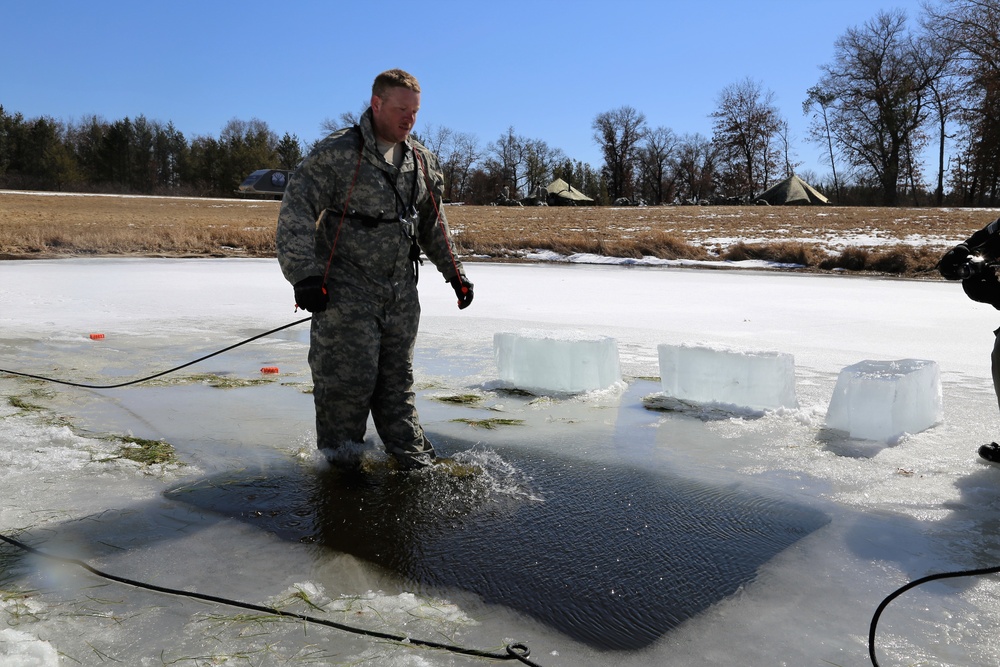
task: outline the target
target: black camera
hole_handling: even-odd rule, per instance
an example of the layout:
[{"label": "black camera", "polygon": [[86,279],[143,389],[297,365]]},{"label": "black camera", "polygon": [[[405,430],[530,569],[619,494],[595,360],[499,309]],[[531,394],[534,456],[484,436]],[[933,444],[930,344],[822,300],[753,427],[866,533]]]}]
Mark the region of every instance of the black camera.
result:
[{"label": "black camera", "polygon": [[965,243],[956,246],[947,252],[938,263],[937,267],[942,276],[949,280],[963,280],[981,275],[987,270],[997,265],[997,261],[990,256],[993,253],[982,253],[979,247],[975,253]]},{"label": "black camera", "polygon": [[965,279],[979,275],[994,265],[981,255],[975,254],[969,256],[964,263],[955,268],[956,273],[959,279]]},{"label": "black camera", "polygon": [[[942,276],[948,280],[965,280],[978,277],[987,278],[986,272],[1000,266],[1000,217],[962,242],[951,249],[938,262],[937,267]],[[996,281],[996,272],[992,276]]]}]

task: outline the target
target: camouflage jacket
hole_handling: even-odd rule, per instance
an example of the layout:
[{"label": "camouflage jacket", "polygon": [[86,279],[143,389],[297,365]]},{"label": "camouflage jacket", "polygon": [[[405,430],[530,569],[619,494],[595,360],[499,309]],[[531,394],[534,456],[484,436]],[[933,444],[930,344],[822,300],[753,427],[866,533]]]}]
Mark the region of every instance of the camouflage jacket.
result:
[{"label": "camouflage jacket", "polygon": [[[399,169],[387,162],[377,149],[369,108],[358,126],[338,131],[321,140],[292,175],[282,200],[277,227],[277,257],[284,276],[293,285],[306,277],[326,274],[327,261],[331,261],[327,282],[330,286],[347,285],[378,295],[396,294],[415,279],[411,252],[414,236],[421,249],[448,281],[458,273],[465,277],[461,264],[453,254],[454,246],[441,204],[443,180],[436,156],[414,139],[406,141],[404,161]],[[433,188],[433,202],[427,186]]]}]

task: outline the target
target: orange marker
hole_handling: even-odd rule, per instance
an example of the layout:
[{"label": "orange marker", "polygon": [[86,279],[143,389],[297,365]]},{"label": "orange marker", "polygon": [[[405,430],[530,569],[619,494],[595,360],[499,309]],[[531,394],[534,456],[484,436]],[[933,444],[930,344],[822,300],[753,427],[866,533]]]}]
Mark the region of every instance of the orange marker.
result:
[{"label": "orange marker", "polygon": [[274,366],[266,366],[261,368],[261,373],[268,374],[277,374],[280,372],[278,367]]},{"label": "orange marker", "polygon": [[91,340],[100,340],[105,338],[105,334],[101,333],[91,333],[89,336]]}]

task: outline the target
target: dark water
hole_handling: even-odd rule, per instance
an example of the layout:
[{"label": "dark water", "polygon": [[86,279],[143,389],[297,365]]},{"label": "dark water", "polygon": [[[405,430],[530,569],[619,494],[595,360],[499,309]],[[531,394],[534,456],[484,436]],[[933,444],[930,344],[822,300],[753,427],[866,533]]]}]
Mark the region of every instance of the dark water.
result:
[{"label": "dark water", "polygon": [[470,444],[434,437],[440,452],[481,468],[471,475],[468,466],[403,474],[382,467],[366,474],[346,474],[290,464],[283,469],[247,470],[214,476],[167,492],[170,498],[249,522],[286,539],[317,543],[333,551],[351,554],[397,574],[405,585],[419,591],[459,588],[535,618],[578,641],[600,649],[639,649],[751,581],[760,565],[830,520],[819,510],[758,494],[736,486],[715,486],[666,474],[562,458],[510,448],[465,456]]}]

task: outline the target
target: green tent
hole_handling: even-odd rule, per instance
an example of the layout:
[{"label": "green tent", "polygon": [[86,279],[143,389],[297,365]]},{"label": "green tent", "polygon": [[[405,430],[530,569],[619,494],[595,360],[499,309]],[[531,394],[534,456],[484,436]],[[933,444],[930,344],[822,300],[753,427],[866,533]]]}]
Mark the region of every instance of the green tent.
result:
[{"label": "green tent", "polygon": [[549,184],[546,188],[547,194],[547,198],[549,205],[585,205],[593,202],[593,200],[574,188],[562,179],[556,179]]},{"label": "green tent", "polygon": [[759,202],[765,202],[771,205],[803,205],[828,204],[829,200],[817,190],[794,174],[760,194],[754,201]]}]

